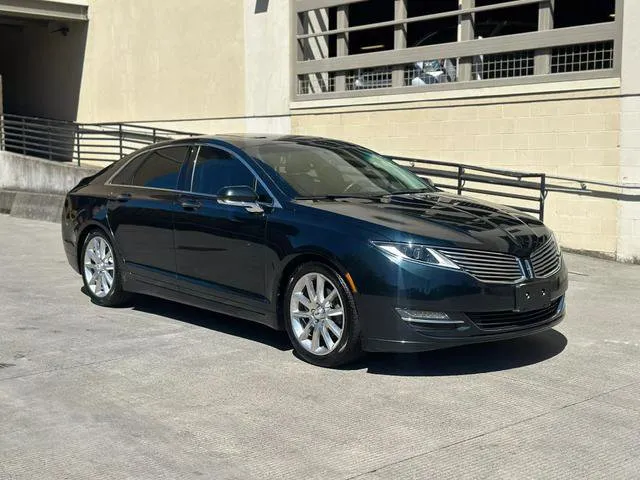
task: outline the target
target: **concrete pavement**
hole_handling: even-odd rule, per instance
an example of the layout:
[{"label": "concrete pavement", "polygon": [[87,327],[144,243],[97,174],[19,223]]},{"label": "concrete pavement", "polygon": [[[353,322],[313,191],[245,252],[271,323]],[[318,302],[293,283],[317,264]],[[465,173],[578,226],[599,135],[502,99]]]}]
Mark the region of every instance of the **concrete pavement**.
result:
[{"label": "concrete pavement", "polygon": [[344,479],[459,478],[640,478],[640,267],[566,254],[571,273],[567,319],[553,331],[518,340],[411,355],[371,355],[346,370],[329,370],[312,367],[295,358],[283,333],[271,331],[262,326],[157,299],[138,297],[133,307],[116,309],[97,308],[81,291],[81,279],[68,267],[60,241],[59,225],[0,215],[0,479],[86,478]]}]

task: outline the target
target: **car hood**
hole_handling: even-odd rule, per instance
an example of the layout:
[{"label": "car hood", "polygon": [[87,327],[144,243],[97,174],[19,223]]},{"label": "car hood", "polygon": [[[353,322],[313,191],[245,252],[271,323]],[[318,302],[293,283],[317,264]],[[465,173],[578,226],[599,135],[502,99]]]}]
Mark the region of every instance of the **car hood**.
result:
[{"label": "car hood", "polygon": [[298,203],[317,209],[357,219],[383,228],[382,234],[390,240],[424,242],[437,246],[478,249],[525,256],[540,245],[548,240],[551,233],[540,221],[515,209],[463,196],[435,192],[429,193],[393,195],[377,198],[340,198],[329,200],[298,201]]}]

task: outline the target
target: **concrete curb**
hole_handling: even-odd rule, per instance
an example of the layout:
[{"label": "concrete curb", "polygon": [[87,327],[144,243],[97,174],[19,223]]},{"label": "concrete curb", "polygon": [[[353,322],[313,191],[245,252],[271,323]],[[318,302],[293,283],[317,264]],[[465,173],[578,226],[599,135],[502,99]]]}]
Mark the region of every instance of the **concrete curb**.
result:
[{"label": "concrete curb", "polygon": [[51,194],[31,192],[0,190],[0,213],[9,213],[11,216],[59,223],[61,220],[65,196],[60,194]]}]

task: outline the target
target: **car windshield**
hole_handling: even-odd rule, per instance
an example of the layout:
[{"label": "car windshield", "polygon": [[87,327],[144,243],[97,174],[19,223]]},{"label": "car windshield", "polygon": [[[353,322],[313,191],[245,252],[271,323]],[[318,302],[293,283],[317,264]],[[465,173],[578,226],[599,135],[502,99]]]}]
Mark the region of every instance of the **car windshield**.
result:
[{"label": "car windshield", "polygon": [[266,164],[279,175],[302,197],[351,196],[380,196],[397,193],[406,193],[436,190],[428,182],[386,158],[365,149],[335,142],[326,145],[286,143],[270,143],[248,148],[247,153]]}]

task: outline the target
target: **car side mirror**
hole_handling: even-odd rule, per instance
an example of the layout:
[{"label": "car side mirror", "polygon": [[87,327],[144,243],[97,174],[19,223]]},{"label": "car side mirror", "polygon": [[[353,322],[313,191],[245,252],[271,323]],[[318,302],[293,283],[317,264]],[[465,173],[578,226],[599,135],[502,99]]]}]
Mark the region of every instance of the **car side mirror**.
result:
[{"label": "car side mirror", "polygon": [[258,204],[258,195],[250,186],[228,186],[219,190],[217,194],[217,200],[219,204],[233,206],[244,207],[249,213],[261,213],[265,210]]}]

